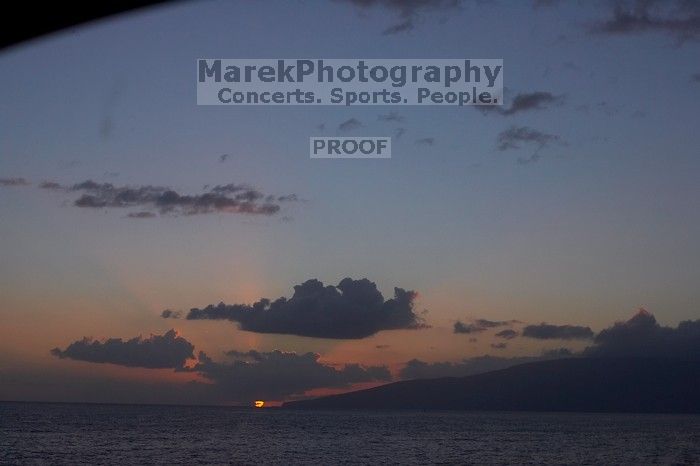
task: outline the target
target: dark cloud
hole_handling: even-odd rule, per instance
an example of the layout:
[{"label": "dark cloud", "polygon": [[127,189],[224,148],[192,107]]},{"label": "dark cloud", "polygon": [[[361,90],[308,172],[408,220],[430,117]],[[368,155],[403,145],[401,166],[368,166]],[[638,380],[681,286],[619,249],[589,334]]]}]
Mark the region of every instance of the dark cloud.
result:
[{"label": "dark cloud", "polygon": [[193,358],[194,346],[174,330],[170,330],[162,336],[152,335],[147,338],[137,337],[125,341],[119,338],[112,338],[102,341],[94,340],[88,337],[72,343],[64,350],[57,348],[52,349],[50,353],[62,359],[70,359],[98,363],[108,363],[131,367],[160,368],[171,368],[175,369],[183,367],[187,359]]},{"label": "dark cloud", "polygon": [[550,92],[542,91],[535,91],[533,92],[517,94],[512,100],[510,107],[492,106],[480,106],[474,108],[485,114],[497,114],[505,116],[513,115],[517,113],[535,110],[540,110],[548,108],[553,105],[561,104],[564,100],[564,95],[555,95]]},{"label": "dark cloud", "polygon": [[52,190],[63,190],[64,188],[62,185],[56,182],[50,181],[44,181],[39,184],[39,188],[41,189]]},{"label": "dark cloud", "polygon": [[492,343],[490,346],[495,349],[504,349],[507,347],[507,343],[501,342],[497,343]]},{"label": "dark cloud", "polygon": [[[358,364],[333,365],[320,362],[320,355],[312,353],[301,354],[278,351],[262,352],[253,350],[245,352],[231,351],[226,353],[228,359],[220,362],[213,360],[202,351],[195,358],[193,345],[172,330],[162,336],[154,335],[148,338],[137,337],[126,341],[112,338],[101,342],[87,338],[73,343],[64,350],[56,348],[50,352],[58,357],[97,363],[109,363],[130,367],[142,367],[154,369],[172,369],[176,372],[195,373],[207,379],[210,383],[193,382],[181,384],[183,393],[191,393],[198,401],[208,403],[249,402],[254,399],[268,399],[279,400],[301,395],[308,390],[320,388],[341,388],[364,382],[386,382],[391,380],[391,374],[386,366],[362,366]],[[189,359],[196,359],[194,364],[185,364]]]},{"label": "dark cloud", "polygon": [[647,0],[638,0],[633,2],[617,2],[613,8],[611,17],[595,24],[590,28],[590,32],[599,34],[618,35],[628,34],[659,33],[670,35],[676,39],[679,43],[700,38],[700,2],[692,0],[679,0],[675,2],[666,2]]},{"label": "dark cloud", "polygon": [[399,22],[387,28],[383,32],[384,36],[414,30],[416,22],[422,14],[432,11],[448,11],[458,8],[463,2],[463,0],[342,0],[364,10],[376,7],[380,7],[390,11],[397,15]]},{"label": "dark cloud", "polygon": [[231,351],[227,353],[232,362],[216,362],[200,351],[198,358],[198,363],[194,366],[184,370],[198,373],[214,382],[217,391],[224,393],[230,399],[239,401],[255,399],[269,399],[278,400],[300,395],[309,390],[317,388],[340,388],[363,382],[384,382],[392,380],[387,366],[376,366],[366,367],[356,364],[347,364],[337,367],[319,362],[320,355],[312,353],[301,354],[280,351],[262,352],[253,350],[246,352]]},{"label": "dark cloud", "polygon": [[513,99],[509,108],[503,108],[496,106],[484,107],[482,108],[495,109],[501,114],[507,116],[531,110],[537,110],[544,109],[553,104],[562,103],[564,96],[557,96],[549,92],[537,91],[535,92],[517,94]]},{"label": "dark cloud", "polygon": [[602,357],[659,357],[692,360],[700,359],[700,320],[680,322],[676,328],[659,325],[653,315],[642,309],[626,322],[617,322],[612,326],[601,331],[596,337],[593,345],[584,351],[584,355]]},{"label": "dark cloud", "polygon": [[493,321],[485,319],[477,319],[468,324],[458,321],[455,323],[453,329],[454,333],[463,334],[469,334],[481,332],[491,328],[506,326],[518,321]]},{"label": "dark cloud", "polygon": [[456,321],[453,327],[453,332],[457,334],[470,334],[484,331],[486,329],[473,324],[466,324],[460,321]]},{"label": "dark cloud", "polygon": [[498,149],[502,151],[520,148],[523,143],[533,143],[542,148],[551,143],[559,140],[559,136],[545,133],[526,127],[519,127],[513,126],[498,135]]},{"label": "dark cloud", "polygon": [[362,123],[358,120],[354,118],[351,118],[341,123],[338,128],[341,131],[351,131],[359,128],[362,127]]},{"label": "dark cloud", "polygon": [[143,210],[126,215],[131,218],[153,218],[156,212],[162,215],[171,215],[175,216],[214,213],[234,213],[256,215],[275,215],[281,208],[280,203],[298,201],[296,194],[280,196],[267,195],[244,184],[217,185],[201,194],[183,195],[167,187],[147,185],[143,186],[116,186],[111,183],[100,183],[90,180],[70,186],[63,186],[54,182],[44,182],[40,187],[44,189],[83,193],[73,204],[78,207],[99,209],[106,208],[139,208]]},{"label": "dark cloud", "polygon": [[507,339],[512,339],[518,336],[518,332],[514,330],[510,329],[505,329],[495,334],[495,336],[500,338]]},{"label": "dark cloud", "polygon": [[528,325],[523,328],[522,336],[540,340],[553,339],[569,340],[580,339],[592,339],[594,335],[593,331],[588,326],[562,325],[555,325],[544,323],[533,325]]},{"label": "dark cloud", "polygon": [[15,177],[13,178],[0,178],[0,186],[10,187],[11,186],[27,186],[31,184],[25,179],[20,177]]},{"label": "dark cloud", "polygon": [[179,319],[181,316],[181,312],[167,309],[163,311],[162,310],[161,317],[164,318]]},{"label": "dark cloud", "polygon": [[289,334],[320,338],[347,339],[360,339],[384,330],[407,329],[418,329],[426,326],[423,321],[413,310],[413,302],[417,295],[414,291],[409,291],[399,288],[394,288],[394,297],[386,300],[378,290],[376,284],[366,279],[355,280],[346,277],[337,286],[325,285],[318,280],[312,279],[294,287],[294,295],[289,299],[282,297],[272,301],[264,298],[250,305],[244,304],[227,305],[223,303],[208,306],[202,309],[191,309],[186,319],[195,320],[206,319],[238,322],[242,330],[263,333]]},{"label": "dark cloud", "polygon": [[542,132],[528,127],[521,127],[513,126],[499,133],[497,140],[497,150],[504,151],[514,149],[519,149],[524,144],[535,146],[535,152],[528,157],[519,158],[517,163],[526,164],[538,161],[540,158],[540,151],[549,145],[556,142],[562,142],[559,136]]}]

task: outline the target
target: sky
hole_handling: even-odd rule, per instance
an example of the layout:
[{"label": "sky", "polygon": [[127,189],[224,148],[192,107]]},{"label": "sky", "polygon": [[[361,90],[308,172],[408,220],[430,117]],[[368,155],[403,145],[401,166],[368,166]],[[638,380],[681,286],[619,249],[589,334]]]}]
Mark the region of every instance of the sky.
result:
[{"label": "sky", "polygon": [[[700,346],[676,345],[684,323],[698,318],[700,252],[697,105],[700,93],[699,6],[692,2],[393,0],[202,1],[168,4],[65,30],[0,52],[0,350],[1,399],[238,404],[257,399],[280,401],[429,375],[465,374],[528,360],[619,350],[609,337],[639,329],[679,351],[695,352]],[[196,59],[203,58],[503,58],[506,103],[498,108],[431,106],[196,106]],[[391,160],[319,160],[308,157],[309,136],[392,136]]]}]

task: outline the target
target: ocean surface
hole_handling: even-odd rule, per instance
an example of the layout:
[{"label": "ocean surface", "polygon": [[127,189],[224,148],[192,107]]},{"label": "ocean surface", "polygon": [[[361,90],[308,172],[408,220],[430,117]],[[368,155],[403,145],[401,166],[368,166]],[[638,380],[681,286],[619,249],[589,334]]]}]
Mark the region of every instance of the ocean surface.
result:
[{"label": "ocean surface", "polygon": [[281,464],[592,464],[700,464],[700,416],[533,413],[423,412],[319,412],[237,408],[29,403],[0,403],[0,464]]}]

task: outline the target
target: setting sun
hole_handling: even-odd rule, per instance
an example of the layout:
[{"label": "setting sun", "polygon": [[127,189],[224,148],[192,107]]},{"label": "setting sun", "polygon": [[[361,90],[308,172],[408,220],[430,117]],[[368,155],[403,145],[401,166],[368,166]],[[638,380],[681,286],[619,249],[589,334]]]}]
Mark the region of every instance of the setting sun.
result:
[{"label": "setting sun", "polygon": [[265,402],[261,400],[257,400],[254,402],[254,406],[257,408],[263,408],[265,404]]}]

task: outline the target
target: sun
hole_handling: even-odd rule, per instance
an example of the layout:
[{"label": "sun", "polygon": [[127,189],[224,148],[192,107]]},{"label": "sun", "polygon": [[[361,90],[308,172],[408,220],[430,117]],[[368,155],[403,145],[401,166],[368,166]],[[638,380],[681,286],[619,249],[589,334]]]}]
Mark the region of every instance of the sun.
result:
[{"label": "sun", "polygon": [[261,400],[258,400],[254,401],[254,406],[257,408],[263,408],[265,403],[265,402]]}]

